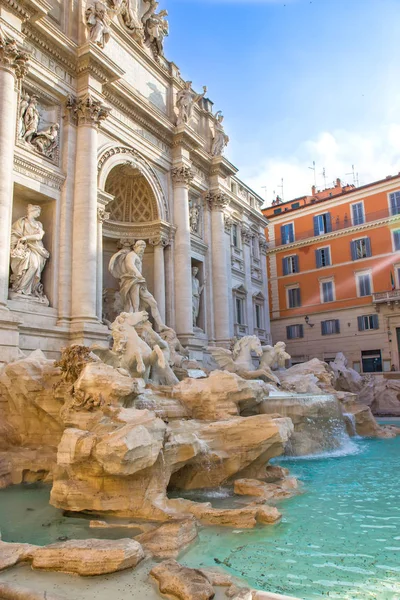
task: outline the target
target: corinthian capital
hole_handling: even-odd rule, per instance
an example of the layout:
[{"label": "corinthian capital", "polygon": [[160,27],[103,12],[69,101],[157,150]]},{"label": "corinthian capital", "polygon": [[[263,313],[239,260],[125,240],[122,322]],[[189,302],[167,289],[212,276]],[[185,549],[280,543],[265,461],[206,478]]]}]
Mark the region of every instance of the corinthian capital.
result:
[{"label": "corinthian capital", "polygon": [[110,218],[110,213],[105,211],[105,209],[100,207],[97,208],[97,213],[98,221],[99,223],[103,223],[104,221],[108,221]]},{"label": "corinthian capital", "polygon": [[104,120],[108,117],[111,110],[110,108],[105,106],[101,101],[95,98],[89,93],[82,97],[78,98],[69,97],[67,103],[67,108],[76,120],[78,125],[88,124],[97,127],[99,127]]},{"label": "corinthian capital", "polygon": [[193,179],[193,171],[188,167],[186,166],[174,167],[171,172],[173,181],[176,184],[183,183],[189,186]]},{"label": "corinthian capital", "polygon": [[5,34],[0,25],[0,67],[7,69],[14,73],[17,78],[21,79],[25,77],[28,71],[30,54],[28,52],[24,51],[19,48],[15,39],[9,37]]},{"label": "corinthian capital", "polygon": [[268,249],[269,247],[268,242],[264,239],[261,238],[259,242],[260,252],[263,254],[267,254]]},{"label": "corinthian capital", "polygon": [[219,211],[223,211],[229,204],[229,199],[227,195],[221,191],[218,190],[214,191],[209,191],[206,196],[206,200],[208,203],[211,210]]}]

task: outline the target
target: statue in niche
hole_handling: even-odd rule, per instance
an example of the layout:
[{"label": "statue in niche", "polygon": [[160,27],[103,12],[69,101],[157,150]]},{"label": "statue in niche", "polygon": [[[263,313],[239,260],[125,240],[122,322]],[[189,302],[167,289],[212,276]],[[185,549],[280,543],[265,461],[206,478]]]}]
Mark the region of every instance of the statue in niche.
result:
[{"label": "statue in niche", "polygon": [[145,44],[153,50],[154,57],[157,59],[164,54],[163,43],[164,39],[169,33],[169,27],[167,19],[164,17],[168,16],[168,10],[163,10],[158,13],[155,12],[160,2],[153,0],[145,0],[150,3],[149,8],[142,17],[142,21],[144,29]]},{"label": "statue in niche", "polygon": [[128,241],[121,250],[112,256],[109,265],[109,271],[120,283],[120,293],[124,312],[131,312],[135,313],[142,309],[148,307],[154,320],[158,330],[162,330],[165,326],[162,321],[158,308],[157,302],[147,288],[146,281],[142,274],[142,260],[146,246],[146,242],[139,240],[131,248],[131,243]]},{"label": "statue in niche", "polygon": [[34,150],[47,158],[54,159],[56,150],[57,150],[59,141],[59,133],[60,127],[59,123],[52,123],[46,130],[38,131],[40,120],[40,114],[38,108],[38,97],[35,95],[30,96],[26,93],[23,93],[19,105],[19,137]]},{"label": "statue in niche", "polygon": [[198,205],[195,201],[192,201],[192,202],[189,209],[189,217],[190,229],[192,233],[199,234],[200,232],[200,209]]},{"label": "statue in niche", "polygon": [[85,12],[85,17],[89,38],[90,41],[96,44],[103,49],[110,38],[110,30],[109,28],[110,22],[106,5],[100,1],[95,1],[90,5],[89,5]]},{"label": "statue in niche", "polygon": [[184,124],[188,124],[192,116],[193,106],[200,100],[204,97],[207,91],[207,87],[203,86],[203,94],[197,94],[191,90],[192,81],[186,81],[183,89],[179,91],[177,95],[176,106],[178,110],[177,122],[177,126]]},{"label": "statue in niche", "polygon": [[19,219],[12,225],[11,234],[11,266],[12,274],[10,279],[11,283],[11,290],[19,296],[34,299],[48,305],[48,301],[43,292],[43,286],[41,282],[41,275],[46,262],[49,257],[49,253],[44,247],[42,242],[45,232],[41,222],[37,220],[41,213],[41,207],[36,205],[29,204],[27,208],[27,215]]},{"label": "statue in niche", "polygon": [[204,290],[205,284],[201,285],[199,280],[197,277],[199,270],[197,267],[192,267],[192,303],[193,325],[195,327],[197,327],[197,321],[199,316],[201,296]]},{"label": "statue in niche", "polygon": [[225,133],[223,125],[222,125],[224,118],[221,111],[219,111],[214,115],[215,119],[214,131],[214,135],[212,143],[211,152],[212,156],[221,156],[225,148],[229,142],[229,136]]}]

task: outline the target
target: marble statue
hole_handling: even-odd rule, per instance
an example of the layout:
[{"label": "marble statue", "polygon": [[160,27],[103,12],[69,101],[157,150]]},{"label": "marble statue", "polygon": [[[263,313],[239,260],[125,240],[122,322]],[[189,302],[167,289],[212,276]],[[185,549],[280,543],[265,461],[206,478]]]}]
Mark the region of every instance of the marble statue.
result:
[{"label": "marble statue", "polygon": [[190,205],[189,212],[189,217],[190,229],[192,233],[199,234],[200,216],[200,209],[198,205],[194,202]]},{"label": "marble statue", "polygon": [[212,156],[220,156],[223,152],[229,141],[229,138],[225,132],[222,124],[224,119],[221,111],[218,111],[215,115],[214,135],[212,143],[211,152]]},{"label": "marble statue", "polygon": [[145,279],[142,274],[142,261],[147,242],[139,239],[132,248],[130,244],[125,246],[118,252],[112,256],[109,265],[109,271],[120,283],[120,293],[124,312],[131,312],[135,313],[144,307],[149,307],[152,316],[159,331],[165,327],[158,309],[157,303],[152,294],[148,291]]},{"label": "marble statue", "polygon": [[31,143],[40,153],[50,158],[54,158],[54,151],[58,148],[58,143],[59,131],[60,127],[58,123],[50,125],[48,129],[40,132],[35,136]]},{"label": "marble statue", "polygon": [[147,382],[150,378],[150,372],[153,365],[158,364],[161,369],[165,369],[167,365],[164,353],[156,343],[152,349],[148,343],[141,338],[136,328],[148,321],[148,314],[144,311],[139,312],[131,313],[124,312],[119,315],[111,326],[111,334],[114,341],[112,350],[97,346],[92,346],[91,350],[95,354],[104,362],[109,365],[128,373],[132,378],[142,378]]},{"label": "marble statue", "polygon": [[197,276],[199,271],[198,267],[192,267],[192,303],[193,325],[195,327],[197,327],[197,322],[199,314],[200,308],[200,304],[201,296],[204,290],[205,284],[201,285],[199,280]]},{"label": "marble statue", "polygon": [[48,305],[48,301],[43,292],[43,286],[41,282],[41,275],[46,262],[49,257],[49,253],[44,247],[42,241],[45,233],[41,222],[37,220],[41,213],[40,206],[29,204],[27,208],[27,215],[19,219],[12,225],[11,234],[11,266],[12,274],[10,279],[12,292],[24,297],[32,298]]},{"label": "marble statue", "polygon": [[161,338],[168,344],[169,348],[169,363],[171,367],[182,368],[185,361],[187,362],[189,358],[189,351],[183,347],[179,340],[175,331],[171,328],[165,327],[160,333]]},{"label": "marble statue", "polygon": [[136,12],[132,4],[134,3],[130,0],[109,0],[110,6],[121,19],[124,25],[128,30],[132,31],[141,29],[141,26],[136,16]]},{"label": "marble statue", "polygon": [[186,81],[184,85],[183,89],[179,91],[177,95],[176,106],[178,110],[177,122],[177,126],[184,124],[188,124],[192,116],[193,107],[198,101],[204,97],[207,91],[207,87],[203,86],[203,94],[197,94],[191,90],[192,81]]},{"label": "marble statue", "polygon": [[286,344],[283,342],[278,342],[273,346],[267,345],[262,347],[263,353],[260,362],[260,368],[268,370],[269,369],[273,371],[280,370],[284,370],[286,367],[286,361],[290,361],[291,357],[286,351]]},{"label": "marble statue", "polygon": [[27,109],[30,103],[30,98],[29,94],[25,93],[24,93],[21,98],[19,106],[19,131],[18,133],[20,138],[22,138],[25,132],[25,128],[24,117]]},{"label": "marble statue", "polygon": [[168,10],[162,10],[158,13],[155,12],[159,4],[156,0],[145,0],[150,3],[149,8],[142,17],[142,21],[144,29],[145,43],[148,46],[152,48],[155,58],[158,58],[164,55],[163,42],[164,38],[169,35],[169,27],[167,19],[164,17],[168,16]]},{"label": "marble statue", "polygon": [[[37,106],[37,96],[33,95],[32,96],[23,112],[22,118],[23,122],[23,132],[22,137],[25,142],[30,143],[33,137],[37,134],[40,116]],[[25,106],[26,98],[23,103]]]},{"label": "marble statue", "polygon": [[280,382],[269,370],[257,369],[254,365],[252,357],[253,352],[259,359],[263,353],[262,347],[259,338],[253,335],[240,338],[235,344],[233,351],[224,348],[216,347],[208,347],[207,349],[217,363],[220,369],[235,373],[245,379],[261,379],[278,384]]},{"label": "marble statue", "polygon": [[165,364],[161,365],[157,360],[151,367],[150,376],[151,382],[155,385],[163,385],[172,386],[178,383],[178,379],[174,373],[170,365],[170,351],[168,343],[154,330],[151,324],[147,319],[137,324],[135,328],[140,337],[152,350],[161,349],[165,358]]},{"label": "marble statue", "polygon": [[108,16],[107,7],[105,3],[96,0],[88,6],[85,12],[85,18],[88,31],[89,40],[102,48],[104,48],[110,37],[110,28],[109,30],[110,21]]}]

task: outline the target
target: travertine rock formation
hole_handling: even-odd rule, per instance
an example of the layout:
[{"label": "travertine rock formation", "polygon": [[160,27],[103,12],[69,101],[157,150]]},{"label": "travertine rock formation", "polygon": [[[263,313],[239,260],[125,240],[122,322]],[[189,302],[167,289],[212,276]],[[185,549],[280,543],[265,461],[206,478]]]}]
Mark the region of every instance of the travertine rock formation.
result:
[{"label": "travertine rock formation", "polygon": [[208,579],[202,571],[185,567],[173,560],[167,560],[152,569],[150,574],[158,583],[160,592],[164,594],[170,594],[181,600],[211,600],[215,595],[214,589]]},{"label": "travertine rock formation", "polygon": [[197,527],[195,518],[187,518],[164,523],[155,529],[144,533],[135,538],[141,544],[145,551],[148,551],[153,556],[157,558],[176,558],[182,549],[189,545],[197,536]]},{"label": "travertine rock formation", "polygon": [[144,557],[144,552],[140,544],[136,541],[131,539],[109,540],[102,540],[92,539],[90,540],[72,540],[54,544],[41,548],[36,549],[33,555],[32,567],[36,569],[60,571],[66,573],[71,573],[85,576],[102,575],[135,567]]},{"label": "travertine rock formation", "polygon": [[0,540],[0,571],[15,565],[21,562],[30,561],[33,559],[33,554],[39,547],[31,544],[15,543],[7,543]]}]

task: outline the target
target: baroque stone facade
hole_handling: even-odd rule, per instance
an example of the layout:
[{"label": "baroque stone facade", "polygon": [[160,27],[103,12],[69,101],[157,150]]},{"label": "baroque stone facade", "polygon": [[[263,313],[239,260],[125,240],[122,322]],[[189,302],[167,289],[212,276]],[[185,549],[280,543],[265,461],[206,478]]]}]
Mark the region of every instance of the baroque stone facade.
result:
[{"label": "baroque stone facade", "polygon": [[208,99],[206,86],[200,93],[192,89],[191,82],[183,80],[176,65],[164,57],[164,39],[168,33],[168,13],[151,0],[80,0],[71,4],[52,0],[0,0],[0,117],[2,121],[0,144],[0,222],[2,234],[0,241],[0,361],[6,362],[23,352],[40,348],[51,358],[58,356],[62,347],[75,342],[108,344],[108,321],[120,311],[119,284],[108,269],[110,258],[124,245],[146,240],[142,273],[158,305],[162,321],[177,331],[179,339],[198,359],[207,345],[229,346],[231,338],[255,333],[266,342],[270,336],[263,234],[266,222],[260,210],[263,201],[237,178],[237,170],[223,155],[230,139],[224,129],[222,112]]}]

